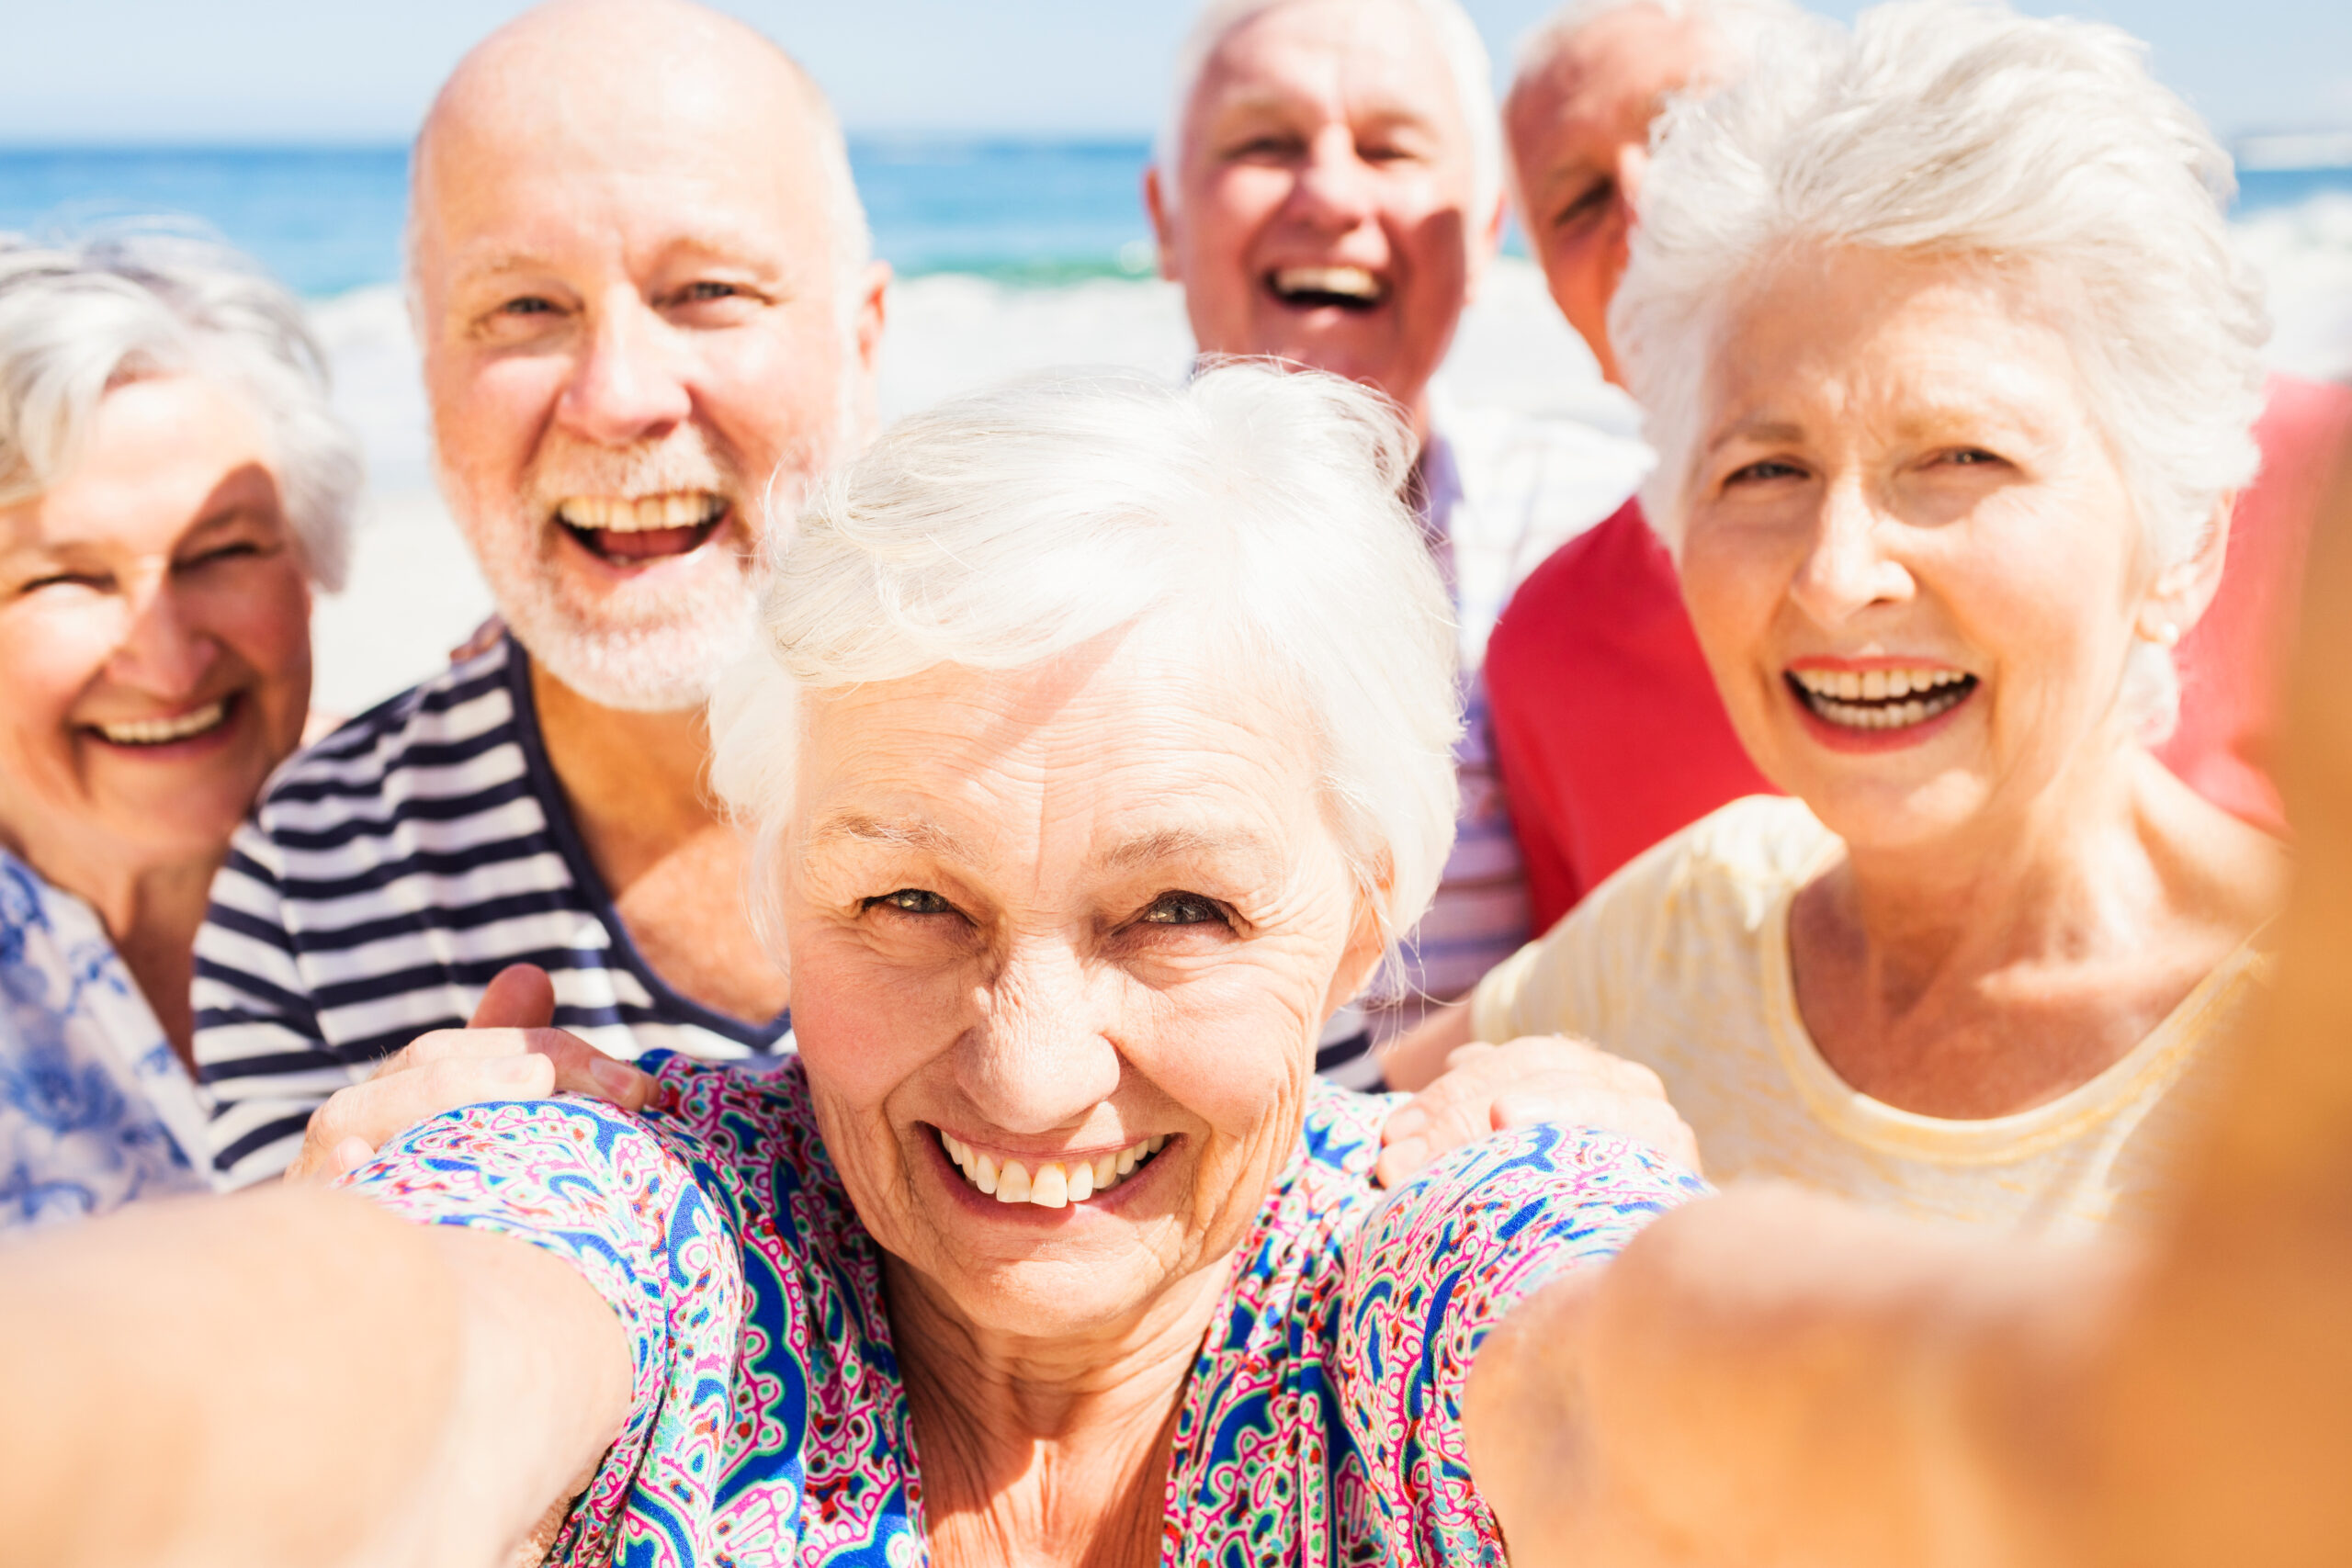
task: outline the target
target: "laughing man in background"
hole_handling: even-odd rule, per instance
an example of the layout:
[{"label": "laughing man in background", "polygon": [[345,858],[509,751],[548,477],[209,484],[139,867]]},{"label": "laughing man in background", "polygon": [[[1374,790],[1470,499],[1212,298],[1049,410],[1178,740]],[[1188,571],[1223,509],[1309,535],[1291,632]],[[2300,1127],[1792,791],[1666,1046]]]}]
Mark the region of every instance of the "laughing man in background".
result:
[{"label": "laughing man in background", "polygon": [[[499,30],[459,64],[430,111],[413,156],[411,284],[443,491],[489,582],[508,636],[347,726],[283,772],[237,839],[198,949],[196,1057],[216,1097],[216,1162],[236,1182],[274,1175],[297,1156],[311,1111],[422,1033],[465,1024],[503,967],[527,962],[553,978],[552,1022],[621,1057],[662,1046],[706,1057],[758,1057],[786,1047],[789,987],[742,919],[742,849],[707,795],[705,704],[713,682],[754,637],[761,536],[804,486],[867,434],[888,269],[873,262],[839,127],[822,95],[794,62],[751,28],[679,0],[558,0]],[[512,1097],[530,1058],[442,1063],[446,1100]],[[491,1009],[504,1022],[548,1022],[545,993]]]},{"label": "laughing man in background", "polygon": [[[1516,584],[1554,549],[1613,510],[1638,479],[1645,456],[1638,446],[1576,425],[1453,407],[1432,380],[1498,243],[1502,220],[1502,155],[1487,58],[1473,23],[1453,0],[1211,0],[1180,54],[1175,93],[1145,189],[1167,276],[1180,283],[1202,353],[1275,356],[1374,386],[1405,409],[1422,445],[1413,486],[1430,545],[1453,591],[1469,724],[1456,759],[1463,800],[1456,844],[1435,903],[1408,950],[1413,982],[1437,999],[1460,995],[1529,934],[1525,890],[1508,809],[1493,769],[1479,672],[1487,632]],[[1318,1066],[1359,1088],[1378,1081],[1370,1044],[1410,1022],[1418,1002],[1342,1010],[1325,1035]]]}]

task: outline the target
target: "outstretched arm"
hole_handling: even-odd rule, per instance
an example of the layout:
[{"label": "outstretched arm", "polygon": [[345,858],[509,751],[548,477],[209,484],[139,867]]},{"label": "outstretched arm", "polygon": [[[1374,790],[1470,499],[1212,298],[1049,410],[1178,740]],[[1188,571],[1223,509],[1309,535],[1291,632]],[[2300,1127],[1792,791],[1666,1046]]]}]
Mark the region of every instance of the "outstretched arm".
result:
[{"label": "outstretched arm", "polygon": [[0,1377],[13,1417],[0,1426],[0,1517],[8,1520],[6,1559],[62,1568],[169,1564],[232,1568],[496,1564],[575,1486],[620,1429],[630,1399],[631,1353],[612,1311],[570,1267],[527,1244],[483,1233],[404,1223],[348,1194],[288,1189],[242,1197],[150,1204],[12,1249],[0,1270]]}]

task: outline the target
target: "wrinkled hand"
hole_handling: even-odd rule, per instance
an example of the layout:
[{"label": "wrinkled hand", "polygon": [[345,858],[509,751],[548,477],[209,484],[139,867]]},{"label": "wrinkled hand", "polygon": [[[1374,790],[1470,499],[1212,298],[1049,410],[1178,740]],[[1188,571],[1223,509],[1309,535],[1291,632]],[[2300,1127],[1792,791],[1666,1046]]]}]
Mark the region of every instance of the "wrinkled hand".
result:
[{"label": "wrinkled hand", "polygon": [[1445,1072],[1388,1119],[1376,1176],[1385,1187],[1398,1187],[1440,1154],[1498,1131],[1541,1124],[1589,1127],[1642,1142],[1696,1172],[1700,1162],[1695,1137],[1667,1099],[1661,1082],[1652,1070],[1565,1036],[1521,1038],[1504,1044],[1470,1043],[1451,1053]]},{"label": "wrinkled hand", "polygon": [[650,1100],[654,1082],[649,1074],[600,1052],[574,1034],[550,1027],[554,1004],[552,983],[543,970],[518,964],[501,971],[489,985],[467,1029],[430,1032],[382,1062],[368,1080],[336,1092],[311,1116],[301,1148],[285,1175],[288,1181],[323,1184],[364,1165],[385,1141],[420,1121],[468,1104],[547,1098],[558,1092],[581,1092],[635,1111]]}]

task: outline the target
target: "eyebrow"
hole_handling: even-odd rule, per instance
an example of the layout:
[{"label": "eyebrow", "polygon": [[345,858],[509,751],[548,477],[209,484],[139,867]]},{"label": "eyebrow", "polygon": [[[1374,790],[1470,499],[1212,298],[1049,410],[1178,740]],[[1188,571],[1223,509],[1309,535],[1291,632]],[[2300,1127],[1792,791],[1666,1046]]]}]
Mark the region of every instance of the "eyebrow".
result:
[{"label": "eyebrow", "polygon": [[1178,827],[1153,830],[1122,841],[1102,857],[1101,863],[1112,870],[1134,870],[1171,859],[1215,856],[1226,856],[1254,862],[1261,871],[1280,865],[1282,859],[1273,846],[1256,834],[1241,829],[1227,830]]},{"label": "eyebrow", "polygon": [[1781,445],[1802,443],[1805,438],[1805,432],[1800,424],[1785,422],[1762,422],[1746,421],[1721,432],[1708,442],[1704,450],[1707,456],[1712,456],[1736,442],[1745,440],[1765,445]]},{"label": "eyebrow", "polygon": [[926,819],[888,820],[862,813],[847,813],[823,820],[810,832],[808,842],[813,847],[844,841],[913,851],[944,861],[972,863],[976,858],[965,842],[947,829]]}]

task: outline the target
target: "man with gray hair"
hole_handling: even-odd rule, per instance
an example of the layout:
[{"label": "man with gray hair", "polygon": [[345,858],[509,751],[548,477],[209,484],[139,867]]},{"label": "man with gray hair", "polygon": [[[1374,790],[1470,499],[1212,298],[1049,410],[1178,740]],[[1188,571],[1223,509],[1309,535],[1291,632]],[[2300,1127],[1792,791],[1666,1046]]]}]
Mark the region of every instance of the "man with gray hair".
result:
[{"label": "man with gray hair", "polygon": [[[1454,0],[1210,0],[1186,41],[1146,192],[1166,276],[1183,285],[1188,315],[1202,354],[1265,355],[1345,376],[1384,392],[1407,412],[1421,447],[1410,487],[1454,599],[1469,724],[1456,763],[1463,801],[1458,837],[1442,887],[1408,954],[1408,980],[1430,997],[1459,995],[1527,935],[1526,904],[1508,810],[1491,767],[1479,671],[1494,616],[1528,570],[1616,505],[1640,477],[1638,446],[1576,425],[1451,405],[1433,379],[1500,239],[1504,179],[1487,57],[1475,27]],[[1320,1068],[1352,1085],[1377,1081],[1369,1044],[1409,1021],[1418,1002],[1340,1013],[1326,1036]]]},{"label": "man with gray hair", "polygon": [[[832,111],[798,65],[753,30],[684,0],[555,0],[494,33],[460,63],[432,107],[414,152],[410,278],[443,490],[510,629],[495,645],[348,725],[281,773],[236,840],[198,948],[196,1056],[217,1100],[215,1161],[232,1182],[275,1175],[297,1156],[314,1108],[423,1034],[474,1021],[564,1028],[618,1057],[662,1046],[711,1057],[760,1057],[786,1044],[789,987],[742,919],[743,849],[706,791],[707,694],[756,634],[763,535],[804,486],[867,434],[888,269],[868,261],[865,227]],[[426,1105],[546,1091],[547,1060],[483,1058],[396,1077],[372,1124],[311,1131],[368,1145]],[[528,975],[490,983],[515,963],[545,971],[553,993]]]}]

